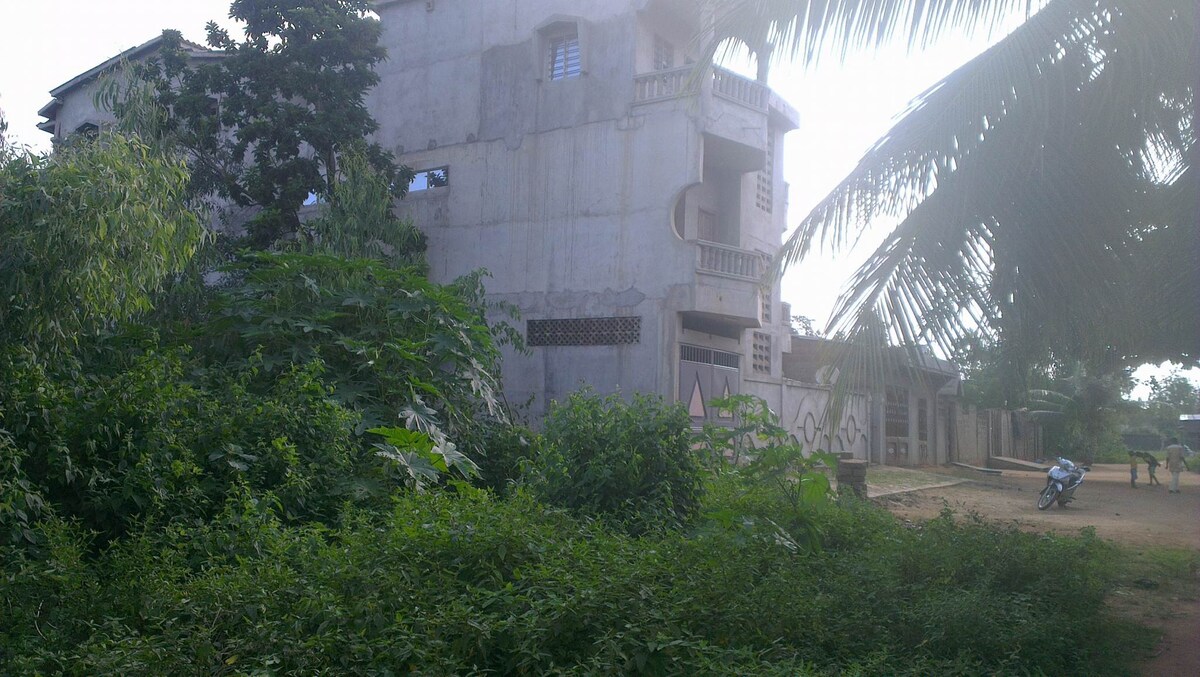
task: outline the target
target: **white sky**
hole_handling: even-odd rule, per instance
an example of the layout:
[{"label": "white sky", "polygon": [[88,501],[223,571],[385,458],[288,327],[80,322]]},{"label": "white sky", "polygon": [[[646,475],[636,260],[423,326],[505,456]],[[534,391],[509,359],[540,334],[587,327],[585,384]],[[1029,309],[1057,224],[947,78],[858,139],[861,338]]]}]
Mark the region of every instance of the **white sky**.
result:
[{"label": "white sky", "polygon": [[[785,178],[791,184],[789,224],[796,223],[851,170],[865,150],[890,127],[894,116],[903,110],[909,100],[988,46],[987,39],[951,38],[918,55],[905,55],[900,49],[854,56],[840,64],[831,59],[812,73],[795,67],[775,66],[770,84],[800,112],[800,129],[788,136],[784,158]],[[50,137],[36,129],[38,109],[49,101],[48,91],[122,51],[158,35],[163,28],[179,28],[187,39],[203,43],[205,22],[215,19],[228,26],[228,0],[59,0],[55,3],[32,0],[0,0],[0,106],[9,122],[9,136],[13,141],[46,150]],[[793,269],[783,280],[783,298],[792,304],[794,314],[807,315],[823,326],[846,279],[869,252],[869,246],[847,256],[814,258]],[[1135,375],[1142,379],[1163,369],[1142,369]],[[1189,375],[1200,383],[1199,368]]]}]

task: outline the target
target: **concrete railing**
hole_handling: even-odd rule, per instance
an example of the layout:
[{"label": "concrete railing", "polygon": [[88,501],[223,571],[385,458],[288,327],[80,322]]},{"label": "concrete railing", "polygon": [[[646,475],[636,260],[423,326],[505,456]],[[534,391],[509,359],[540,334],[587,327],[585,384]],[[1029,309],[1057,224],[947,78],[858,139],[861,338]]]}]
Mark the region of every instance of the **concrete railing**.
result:
[{"label": "concrete railing", "polygon": [[[635,103],[646,103],[678,97],[694,93],[694,66],[686,66],[635,76]],[[763,85],[722,68],[713,68],[711,75],[711,88],[716,95],[756,110],[766,110],[768,102],[769,90]]]},{"label": "concrete railing", "polygon": [[717,95],[756,110],[766,110],[768,102],[768,91],[766,87],[752,80],[745,78],[725,69],[715,68],[713,74],[713,91]]},{"label": "concrete railing", "polygon": [[743,250],[726,245],[701,241],[696,243],[698,254],[698,271],[712,273],[756,281],[760,279],[765,269],[766,259],[762,254]]},{"label": "concrete railing", "polygon": [[677,97],[685,94],[693,72],[692,65],[640,75],[635,78],[635,103],[641,103]]}]

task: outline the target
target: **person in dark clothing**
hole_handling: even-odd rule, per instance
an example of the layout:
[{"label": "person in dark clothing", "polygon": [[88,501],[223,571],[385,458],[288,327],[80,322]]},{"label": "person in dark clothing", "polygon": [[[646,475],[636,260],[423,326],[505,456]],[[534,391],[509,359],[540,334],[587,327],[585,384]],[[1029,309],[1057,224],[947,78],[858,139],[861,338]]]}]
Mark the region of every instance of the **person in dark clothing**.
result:
[{"label": "person in dark clothing", "polygon": [[1156,470],[1160,463],[1153,454],[1142,451],[1135,454],[1147,462],[1147,472],[1150,486],[1158,485],[1161,486],[1161,482],[1156,478]]}]

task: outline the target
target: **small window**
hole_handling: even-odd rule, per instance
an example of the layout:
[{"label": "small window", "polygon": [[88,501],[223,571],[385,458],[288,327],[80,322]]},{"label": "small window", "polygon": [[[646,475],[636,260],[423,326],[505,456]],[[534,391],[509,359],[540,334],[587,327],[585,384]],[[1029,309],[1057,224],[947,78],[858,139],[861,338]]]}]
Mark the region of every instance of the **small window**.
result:
[{"label": "small window", "polygon": [[675,62],[674,46],[660,36],[656,35],[654,41],[654,55],[653,70],[666,70],[674,68]]},{"label": "small window", "polygon": [[417,172],[409,186],[409,192],[415,192],[422,191],[434,188],[445,187],[449,185],[449,176],[448,167],[441,167]]},{"label": "small window", "polygon": [[577,32],[565,33],[554,36],[549,39],[549,80],[560,80],[580,77],[582,70],[582,66],[579,36]]}]

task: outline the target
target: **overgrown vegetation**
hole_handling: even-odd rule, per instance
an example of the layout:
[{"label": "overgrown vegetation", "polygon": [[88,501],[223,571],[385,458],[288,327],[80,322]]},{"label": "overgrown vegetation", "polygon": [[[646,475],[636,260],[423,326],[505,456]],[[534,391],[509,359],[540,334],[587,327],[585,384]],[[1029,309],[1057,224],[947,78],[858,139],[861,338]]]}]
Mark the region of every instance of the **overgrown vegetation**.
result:
[{"label": "overgrown vegetation", "polygon": [[636,394],[628,404],[617,395],[602,397],[588,391],[572,394],[566,403],[553,403],[545,422],[544,445],[535,462],[533,488],[549,504],[566,508],[579,515],[611,519],[638,533],[660,526],[686,525],[699,509],[701,476],[697,455],[691,450],[690,419],[682,404],[668,405],[657,398]]},{"label": "overgrown vegetation", "polygon": [[[687,411],[652,398],[578,394],[554,406],[541,435],[512,424],[496,384],[500,341],[514,339],[506,327],[487,324],[481,273],[444,286],[426,280],[420,232],[391,216],[391,190],[365,156],[344,155],[343,171],[328,173],[330,204],[296,244],[268,252],[240,253],[218,272],[208,267],[198,218],[188,211],[184,172],[169,140],[120,127],[46,159],[0,147],[0,424],[0,674],[672,674],[831,675],[1123,674],[1150,636],[1105,611],[1113,552],[1087,532],[1078,537],[1038,536],[945,515],[924,525],[907,525],[864,503],[834,501],[825,472],[834,460],[793,444],[763,402],[743,395],[712,403],[736,415],[738,427],[692,433]],[[328,11],[362,10],[364,2],[330,2]],[[243,48],[258,50],[270,31],[260,30]]]},{"label": "overgrown vegetation", "polygon": [[[214,520],[134,534],[95,556],[85,530],[57,519],[43,524],[47,552],[42,558],[9,550],[3,585],[6,610],[1,630],[12,670],[19,673],[207,674],[220,671],[302,673],[319,671],[532,674],[1027,674],[1120,674],[1125,660],[1148,640],[1147,634],[1116,624],[1102,611],[1108,549],[1094,538],[1043,537],[942,518],[914,530],[867,506],[826,507],[819,518],[829,526],[823,549],[797,552],[780,546],[772,529],[740,525],[635,538],[545,506],[521,491],[504,500],[475,490],[398,495],[390,512],[348,512],[334,529],[284,524],[267,501],[246,490],[233,493]],[[756,515],[771,513],[774,500],[769,493],[747,496],[724,481],[713,489],[722,506]]]}]

